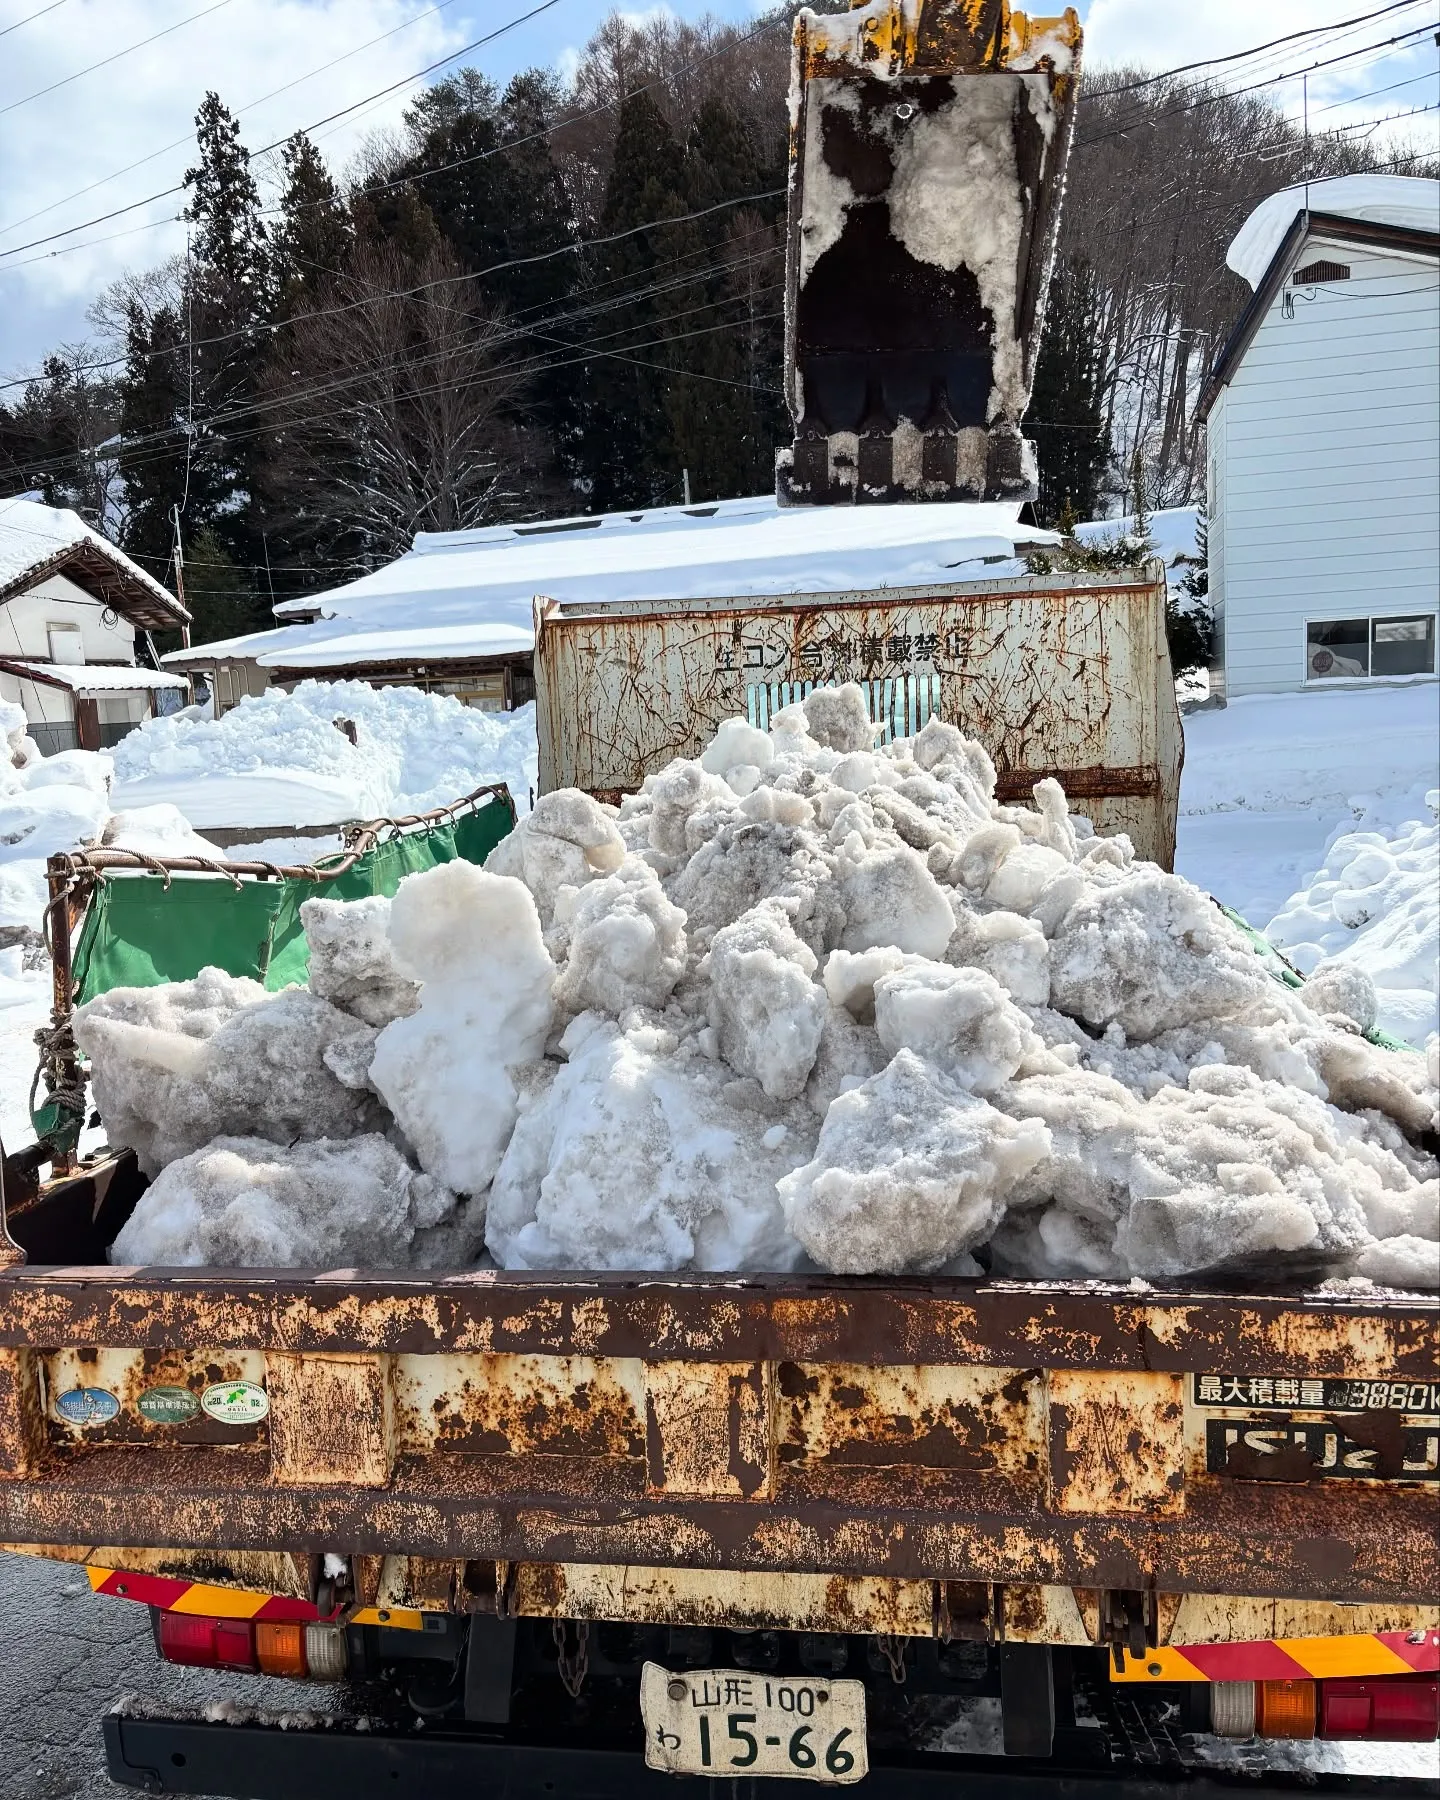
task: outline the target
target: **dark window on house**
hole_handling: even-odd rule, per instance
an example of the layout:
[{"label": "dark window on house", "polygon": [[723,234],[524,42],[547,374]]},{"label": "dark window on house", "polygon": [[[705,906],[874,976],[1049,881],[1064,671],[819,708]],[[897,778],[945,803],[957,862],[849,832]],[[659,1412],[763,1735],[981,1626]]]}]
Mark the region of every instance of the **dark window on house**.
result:
[{"label": "dark window on house", "polygon": [[1306,680],[1400,677],[1431,674],[1436,672],[1436,620],[1434,614],[1335,621],[1310,621],[1306,633]]},{"label": "dark window on house", "polygon": [[1299,287],[1349,279],[1352,273],[1349,266],[1335,261],[1319,259],[1296,270],[1292,278],[1292,285]]},{"label": "dark window on house", "polygon": [[1434,673],[1436,667],[1435,652],[1435,619],[1431,616],[1375,619],[1372,624],[1371,674],[1377,676],[1391,676]]},{"label": "dark window on house", "polygon": [[1310,622],[1307,626],[1306,679],[1353,678],[1366,676],[1370,673],[1369,658],[1370,620],[1362,618],[1350,620]]}]

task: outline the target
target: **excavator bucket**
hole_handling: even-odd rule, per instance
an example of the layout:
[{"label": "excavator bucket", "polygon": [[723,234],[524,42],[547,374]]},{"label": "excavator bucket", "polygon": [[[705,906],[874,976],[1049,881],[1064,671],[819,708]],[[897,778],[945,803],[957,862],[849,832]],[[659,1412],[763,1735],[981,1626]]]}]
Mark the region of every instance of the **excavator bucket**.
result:
[{"label": "excavator bucket", "polygon": [[794,444],[777,457],[777,490],[783,504],[1035,498],[1034,449],[1019,432],[1031,389],[1075,115],[1081,44],[1078,16],[1031,20],[997,0],[871,0],[837,16],[801,10],[794,24],[787,263],[787,397],[794,422]]}]

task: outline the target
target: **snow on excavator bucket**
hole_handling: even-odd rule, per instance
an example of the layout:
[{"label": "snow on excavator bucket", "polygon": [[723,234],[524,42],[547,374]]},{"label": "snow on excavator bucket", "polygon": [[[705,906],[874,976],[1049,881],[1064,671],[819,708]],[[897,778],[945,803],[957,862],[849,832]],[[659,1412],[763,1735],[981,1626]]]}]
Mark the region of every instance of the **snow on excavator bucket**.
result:
[{"label": "snow on excavator bucket", "polygon": [[783,504],[1035,498],[1035,456],[1018,429],[1031,391],[1074,117],[1082,40],[1077,15],[1031,21],[1001,0],[872,0],[838,16],[800,11],[794,24],[787,269],[787,397],[795,424],[795,444],[777,457],[777,490]]}]

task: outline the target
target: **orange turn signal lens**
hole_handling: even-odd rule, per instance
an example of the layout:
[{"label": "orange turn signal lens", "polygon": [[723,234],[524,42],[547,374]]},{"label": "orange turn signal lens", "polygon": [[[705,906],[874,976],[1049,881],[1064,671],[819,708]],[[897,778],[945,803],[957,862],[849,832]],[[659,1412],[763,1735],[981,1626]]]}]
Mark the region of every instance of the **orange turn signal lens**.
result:
[{"label": "orange turn signal lens", "polygon": [[1310,1739],[1316,1735],[1316,1682],[1308,1679],[1264,1680],[1256,1684],[1256,1732],[1260,1737],[1276,1739]]},{"label": "orange turn signal lens", "polygon": [[257,1622],[255,1626],[255,1648],[260,1670],[268,1675],[304,1678],[307,1673],[305,1650],[305,1624],[292,1622]]}]

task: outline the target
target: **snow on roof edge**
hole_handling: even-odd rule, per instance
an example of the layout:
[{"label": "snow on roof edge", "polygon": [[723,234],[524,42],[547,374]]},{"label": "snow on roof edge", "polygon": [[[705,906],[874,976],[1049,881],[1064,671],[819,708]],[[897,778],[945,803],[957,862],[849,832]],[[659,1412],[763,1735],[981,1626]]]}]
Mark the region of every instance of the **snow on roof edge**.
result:
[{"label": "snow on roof edge", "polygon": [[1375,223],[1440,232],[1440,181],[1431,178],[1389,175],[1353,175],[1318,180],[1287,187],[1267,197],[1248,216],[1226,251],[1226,266],[1257,290],[1296,217],[1302,212],[1324,213]]}]

